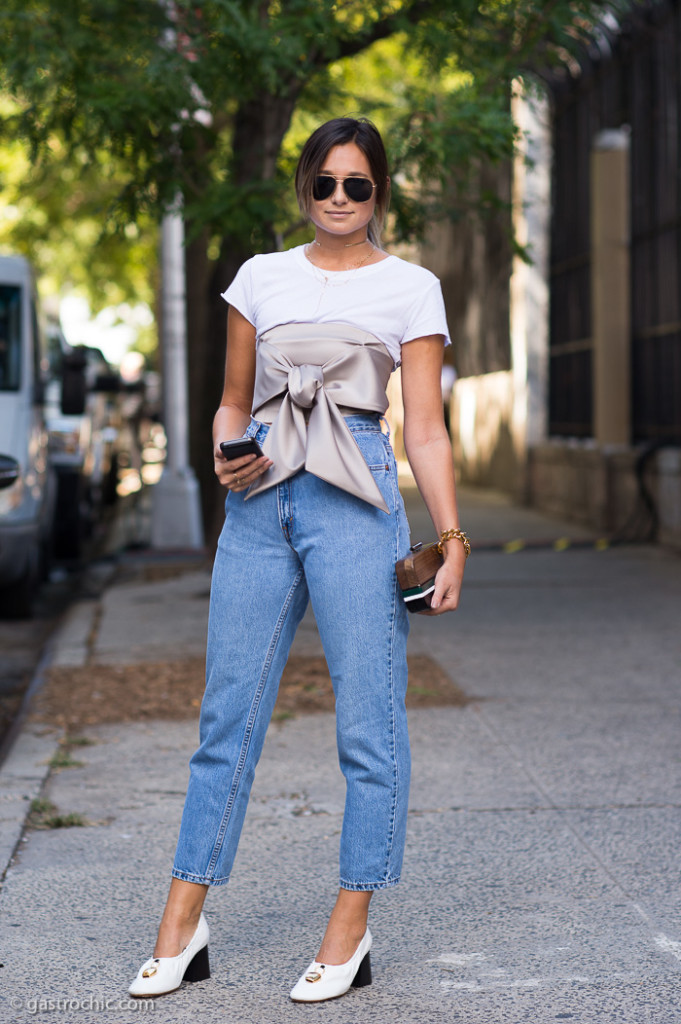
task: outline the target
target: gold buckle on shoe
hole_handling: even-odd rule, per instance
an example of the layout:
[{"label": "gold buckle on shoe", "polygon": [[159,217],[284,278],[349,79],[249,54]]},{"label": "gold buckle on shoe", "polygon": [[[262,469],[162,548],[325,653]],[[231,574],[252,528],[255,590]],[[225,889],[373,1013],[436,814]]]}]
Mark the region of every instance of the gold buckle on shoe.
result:
[{"label": "gold buckle on shoe", "polygon": [[151,977],[157,973],[158,969],[157,965],[158,963],[158,959],[155,959],[153,964],[149,967],[144,970],[141,976],[145,978]]}]

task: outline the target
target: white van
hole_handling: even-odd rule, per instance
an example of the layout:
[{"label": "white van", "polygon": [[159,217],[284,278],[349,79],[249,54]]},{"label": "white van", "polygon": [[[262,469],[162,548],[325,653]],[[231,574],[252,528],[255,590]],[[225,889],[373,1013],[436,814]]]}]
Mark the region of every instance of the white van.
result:
[{"label": "white van", "polygon": [[39,322],[35,286],[31,267],[23,257],[0,256],[0,613],[17,617],[29,615],[35,593],[46,566],[51,544],[56,491],[54,473],[48,461],[48,439],[44,418],[44,383],[43,342]]}]

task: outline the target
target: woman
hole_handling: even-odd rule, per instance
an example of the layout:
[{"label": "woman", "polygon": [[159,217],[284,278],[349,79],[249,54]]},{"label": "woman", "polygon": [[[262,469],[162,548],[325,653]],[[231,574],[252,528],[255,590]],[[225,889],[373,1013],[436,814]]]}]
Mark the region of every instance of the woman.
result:
[{"label": "woman", "polygon": [[[447,327],[439,282],[431,273],[388,254],[379,247],[379,232],[388,206],[390,183],[385,152],[378,132],[368,121],[339,117],[317,128],[303,149],[295,178],[299,205],[316,229],[313,243],[288,251],[257,256],[245,263],[223,296],[229,304],[225,387],[214,423],[215,472],[227,490],[226,521],[218,546],[212,582],[205,694],[201,710],[200,745],[191,762],[191,774],[168,898],[153,957],[144,964],[129,991],[134,996],[154,996],[208,976],[208,928],[201,911],[208,887],[228,882],[255,769],[294,632],[311,599],[335,691],[339,760],[348,785],[340,848],[340,890],[317,956],[290,994],[295,1001],[322,1001],[370,982],[368,911],[372,892],[398,883],[405,840],[410,759],[405,710],[407,620],[393,566],[409,549],[408,526],[397,487],[395,460],[380,420],[388,405],[384,389],[391,371],[402,363],[405,448],[437,533],[448,541],[428,615],[456,609],[466,556],[458,523],[450,442],[443,423],[440,378]],[[245,435],[257,439],[265,454],[226,459],[219,443]]]}]

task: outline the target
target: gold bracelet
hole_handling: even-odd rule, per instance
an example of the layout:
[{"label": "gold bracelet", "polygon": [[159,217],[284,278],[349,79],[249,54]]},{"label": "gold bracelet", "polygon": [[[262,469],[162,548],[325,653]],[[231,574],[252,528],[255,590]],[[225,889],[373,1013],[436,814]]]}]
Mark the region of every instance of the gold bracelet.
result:
[{"label": "gold bracelet", "polygon": [[459,529],[449,529],[441,531],[440,539],[437,545],[438,552],[442,554],[443,543],[452,539],[457,539],[461,541],[463,545],[465,553],[465,557],[468,558],[471,548],[469,540],[464,532]]}]

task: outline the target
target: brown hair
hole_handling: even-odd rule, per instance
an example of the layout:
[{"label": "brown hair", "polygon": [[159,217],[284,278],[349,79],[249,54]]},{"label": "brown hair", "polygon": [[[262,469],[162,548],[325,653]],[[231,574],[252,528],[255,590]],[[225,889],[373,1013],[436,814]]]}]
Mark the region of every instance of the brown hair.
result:
[{"label": "brown hair", "polygon": [[312,190],[314,179],[320,171],[330,150],[336,146],[352,143],[356,144],[368,161],[376,187],[376,204],[373,217],[368,226],[368,238],[376,245],[380,245],[380,236],[390,200],[390,188],[387,157],[381,136],[375,126],[366,118],[339,117],[328,121],[314,131],[303,147],[295,174],[295,188],[299,206],[304,216],[309,217],[312,200]]}]

